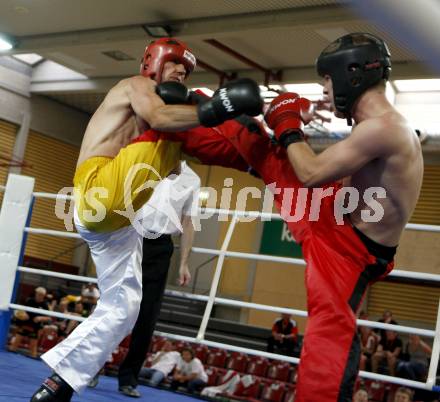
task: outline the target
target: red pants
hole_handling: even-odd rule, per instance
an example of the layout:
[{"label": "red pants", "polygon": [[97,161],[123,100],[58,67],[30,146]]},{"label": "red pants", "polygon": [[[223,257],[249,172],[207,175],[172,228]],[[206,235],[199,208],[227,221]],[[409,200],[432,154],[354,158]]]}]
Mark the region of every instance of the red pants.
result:
[{"label": "red pants", "polygon": [[[303,190],[302,196],[298,196],[298,191],[302,186],[288,160],[285,150],[273,145],[266,136],[252,133],[244,126],[234,121],[230,121],[215,129],[197,129],[197,133],[191,130],[178,138],[184,142],[182,146],[185,152],[209,163],[210,156],[204,154],[204,149],[210,148],[212,160],[216,161],[221,156],[222,165],[228,167],[228,161],[234,161],[229,166],[234,168],[241,158],[258,172],[266,184],[275,183],[277,188],[281,189],[280,193],[275,195],[275,202],[283,217],[295,216],[295,212],[304,210],[304,217],[295,222],[287,222],[289,228],[297,242],[301,244],[304,257],[307,263],[306,272],[306,283],[309,314],[301,356],[295,402],[351,402],[354,384],[358,370],[360,354],[360,347],[356,329],[356,311],[369,284],[389,272],[393,266],[391,259],[378,258],[371,254],[347,219],[339,226],[334,216],[335,193],[341,186],[335,182],[332,195],[323,198],[319,210],[319,218],[315,221],[309,221],[309,214],[312,208],[312,189]],[[203,146],[197,147],[198,139]]]}]

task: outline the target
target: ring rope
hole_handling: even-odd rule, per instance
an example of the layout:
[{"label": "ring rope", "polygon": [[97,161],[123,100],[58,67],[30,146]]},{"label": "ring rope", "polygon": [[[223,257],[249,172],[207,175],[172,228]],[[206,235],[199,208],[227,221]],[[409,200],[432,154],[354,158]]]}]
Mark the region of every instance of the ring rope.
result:
[{"label": "ring rope", "polygon": [[[295,364],[300,364],[300,359],[293,357],[285,356],[252,349],[212,341],[174,334],[157,331],[154,331],[155,335],[177,340],[201,344],[211,347],[224,349],[272,359],[284,361]],[[409,380],[402,378],[379,374],[363,371],[359,371],[359,376],[364,378],[382,381],[396,384],[409,386],[414,388],[425,389],[431,389],[435,390],[440,387],[432,386],[426,383]],[[25,306],[17,304],[10,304],[10,308],[27,311],[33,313],[79,321],[84,321],[85,317],[64,314]]]},{"label": "ring rope", "polygon": [[[307,311],[300,310],[246,302],[224,298],[214,297],[214,303],[216,304],[240,307],[247,308],[251,308],[263,311],[291,314],[296,316],[307,317],[308,315]],[[366,320],[358,319],[357,322],[358,325],[387,330],[393,330],[399,332],[414,334],[434,338],[436,333],[434,330],[418,329],[420,328],[390,324],[389,324]],[[91,283],[97,283],[97,279],[89,277],[62,273],[25,267],[21,266],[17,269],[21,272],[59,278]],[[209,301],[209,296],[193,294],[174,290],[166,290],[165,295],[183,297],[192,300],[196,300],[205,302]]]},{"label": "ring rope", "polygon": [[[212,286],[210,296],[195,295],[187,296],[195,298],[206,297],[207,305],[202,322],[206,321],[205,326],[201,325],[197,338],[193,338],[157,332],[174,339],[178,339],[201,343],[208,346],[219,347],[291,362],[297,364],[299,359],[277,355],[245,348],[203,340],[213,303],[233,305],[270,311],[281,311],[306,316],[307,312],[299,310],[286,309],[258,304],[230,300],[216,297],[217,286]],[[379,380],[413,387],[439,391],[440,387],[435,386],[435,377],[438,364],[438,357],[440,350],[440,304],[439,306],[436,331],[432,331],[415,328],[380,323],[363,320],[357,320],[358,324],[376,328],[391,329],[402,332],[416,333],[427,336],[434,336],[434,342],[428,378],[426,383],[361,371],[359,374],[361,377]],[[254,211],[235,211],[207,208],[200,208],[201,212],[224,215],[232,215],[233,217],[224,240],[221,250],[193,248],[193,252],[220,255],[217,266],[218,276],[220,275],[223,262],[226,257],[231,257],[293,263],[296,264],[305,265],[305,260],[282,257],[270,256],[263,256],[256,254],[227,251],[228,244],[232,235],[234,227],[239,218],[259,217],[263,220],[276,219],[282,219],[279,214]],[[13,309],[20,309],[38,314],[45,314],[51,316],[70,319],[79,321],[83,321],[84,317],[66,315],[61,313],[38,309],[11,303],[9,307]],[[78,233],[67,232],[37,228],[27,227],[23,230],[27,233],[52,235],[58,237],[81,238]],[[394,276],[401,276],[439,281],[439,275],[407,271],[394,270]],[[405,227],[407,229],[434,232],[440,232],[440,226],[408,223]],[[33,197],[42,198],[72,200],[73,196],[35,192]],[[43,274],[42,270],[24,267],[17,268],[28,273]],[[70,275],[69,279],[92,282],[92,278]],[[55,273],[57,277],[64,277],[69,274]],[[43,271],[50,276],[54,276],[52,271]],[[0,191],[4,191],[6,186],[0,186]]]}]

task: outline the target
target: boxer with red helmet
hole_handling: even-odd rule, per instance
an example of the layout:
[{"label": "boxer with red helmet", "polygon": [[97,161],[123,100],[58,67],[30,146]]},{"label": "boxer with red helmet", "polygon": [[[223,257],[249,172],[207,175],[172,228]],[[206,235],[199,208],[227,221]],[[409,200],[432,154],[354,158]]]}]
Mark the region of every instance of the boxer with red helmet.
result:
[{"label": "boxer with red helmet", "polygon": [[196,64],[196,58],[185,43],[175,38],[161,38],[151,42],[146,48],[141,63],[140,70],[140,74],[155,80],[158,85],[162,82],[162,75],[165,63],[170,62],[183,65],[186,71],[185,78],[186,78],[194,71]]},{"label": "boxer with red helmet", "polygon": [[[78,232],[89,245],[96,268],[101,296],[94,312],[64,340],[41,357],[55,371],[33,395],[31,402],[69,402],[74,391],[81,392],[92,379],[125,336],[131,331],[137,319],[142,296],[142,275],[140,261],[142,239],[132,225],[135,213],[148,201],[154,187],[144,185],[165,178],[179,164],[182,157],[182,141],[177,141],[177,132],[201,125],[211,127],[242,114],[256,115],[261,113],[263,104],[257,84],[250,80],[231,82],[219,89],[212,99],[199,105],[166,104],[158,94],[158,87],[167,84],[164,92],[174,99],[184,96],[186,89],[181,85],[185,78],[194,70],[196,59],[183,42],[172,38],[162,38],[148,46],[143,58],[140,75],[121,80],[109,92],[90,120],[83,138],[74,179],[75,191],[75,224]],[[146,141],[131,142],[146,126],[153,133]],[[219,159],[220,164],[227,162]]]}]

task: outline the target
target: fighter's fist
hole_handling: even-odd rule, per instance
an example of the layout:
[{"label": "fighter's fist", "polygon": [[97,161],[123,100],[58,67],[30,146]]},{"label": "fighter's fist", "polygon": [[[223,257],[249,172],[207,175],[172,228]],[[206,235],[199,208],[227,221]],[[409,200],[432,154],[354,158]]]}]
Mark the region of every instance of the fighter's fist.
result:
[{"label": "fighter's fist", "polygon": [[170,105],[179,104],[185,104],[190,103],[190,93],[187,87],[183,84],[178,82],[170,81],[166,81],[156,86],[156,92],[162,99],[165,103]]},{"label": "fighter's fist", "polygon": [[198,105],[198,115],[200,123],[204,126],[208,127],[212,127],[220,124],[227,120],[232,119],[242,114],[256,116],[262,112],[263,101],[260,95],[259,87],[255,81],[245,78],[232,81],[215,91],[213,97],[208,101]]},{"label": "fighter's fist", "polygon": [[304,124],[308,123],[312,114],[312,104],[308,99],[299,97],[299,95],[295,93],[284,93],[275,98],[271,103],[269,108],[265,115],[265,120],[269,127],[274,130],[274,134],[279,144],[286,148],[292,143],[302,139],[303,135]]}]

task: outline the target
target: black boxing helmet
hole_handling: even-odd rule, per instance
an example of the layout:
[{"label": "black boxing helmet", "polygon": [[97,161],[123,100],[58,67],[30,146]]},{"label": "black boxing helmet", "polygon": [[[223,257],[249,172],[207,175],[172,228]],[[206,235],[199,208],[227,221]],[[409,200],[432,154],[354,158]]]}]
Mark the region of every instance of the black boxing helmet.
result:
[{"label": "black boxing helmet", "polygon": [[341,37],[333,42],[323,50],[317,60],[316,65],[318,74],[323,77],[327,75],[331,77],[333,86],[334,103],[337,110],[342,113],[347,120],[347,124],[351,126],[351,114],[354,103],[366,90],[383,80],[388,80],[391,70],[390,52],[385,42],[381,39],[371,34],[365,33],[352,33]]}]

